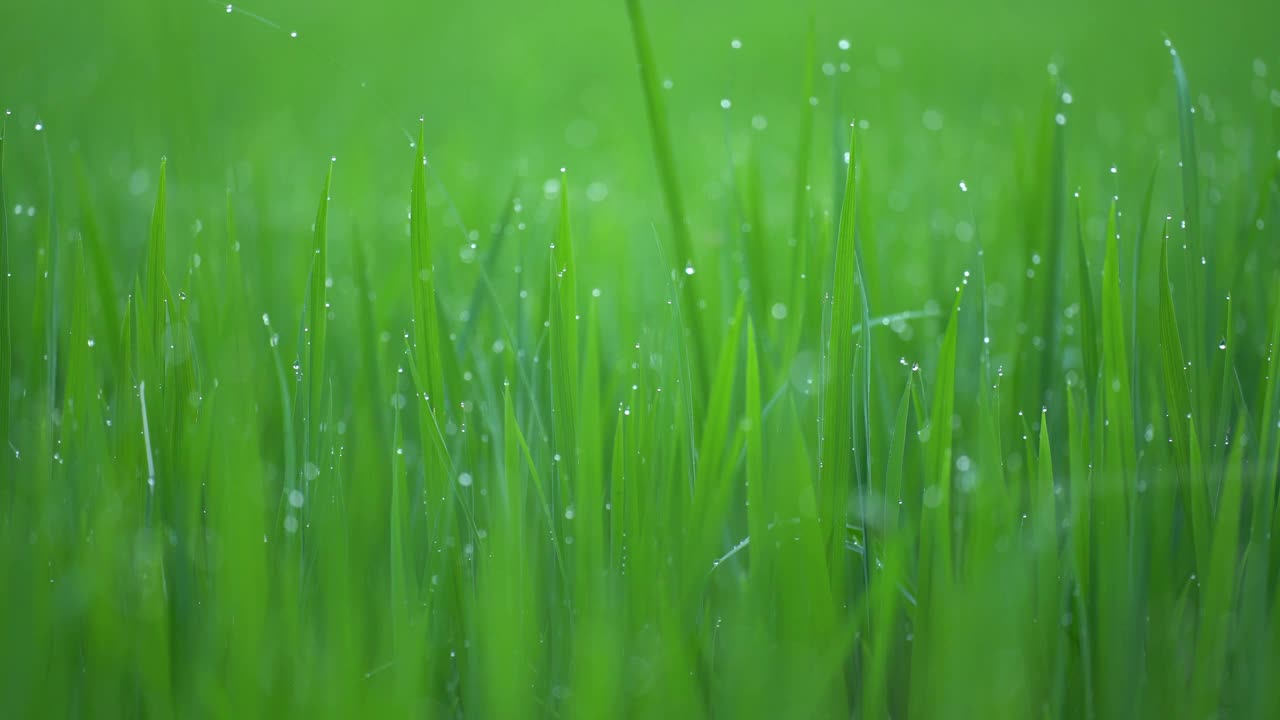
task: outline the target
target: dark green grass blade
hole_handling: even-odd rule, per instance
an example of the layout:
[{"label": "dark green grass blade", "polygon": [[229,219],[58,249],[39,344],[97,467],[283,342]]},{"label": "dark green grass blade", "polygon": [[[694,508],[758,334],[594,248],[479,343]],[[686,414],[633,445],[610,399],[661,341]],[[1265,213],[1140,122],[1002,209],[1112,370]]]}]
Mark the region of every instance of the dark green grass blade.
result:
[{"label": "dark green grass blade", "polygon": [[[11,454],[9,448],[12,439],[10,433],[12,353],[12,338],[10,292],[10,280],[11,274],[8,229],[8,214],[4,191],[5,179],[4,149],[8,118],[0,117],[0,469],[6,477],[10,477],[8,469]],[[7,488],[0,491],[7,492]]]},{"label": "dark green grass blade", "polygon": [[1188,359],[1194,364],[1191,371],[1193,392],[1192,403],[1201,424],[1206,421],[1206,409],[1203,404],[1209,400],[1202,393],[1207,385],[1206,350],[1205,346],[1207,327],[1203,300],[1208,298],[1204,266],[1196,261],[1213,255],[1214,247],[1209,246],[1209,238],[1202,227],[1201,205],[1199,198],[1199,154],[1194,126],[1195,110],[1182,60],[1176,49],[1170,46],[1177,99],[1183,209],[1187,246],[1184,255],[1187,261],[1185,283],[1191,299],[1186,310],[1188,319]]}]

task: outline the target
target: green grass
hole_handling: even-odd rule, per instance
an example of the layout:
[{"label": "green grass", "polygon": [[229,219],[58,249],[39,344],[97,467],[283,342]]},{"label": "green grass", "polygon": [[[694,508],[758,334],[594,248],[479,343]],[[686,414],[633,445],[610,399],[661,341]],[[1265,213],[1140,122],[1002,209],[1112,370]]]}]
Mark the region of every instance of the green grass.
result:
[{"label": "green grass", "polygon": [[367,9],[283,2],[258,8],[194,3],[152,13],[130,2],[99,25],[71,18],[48,61],[33,61],[57,11],[21,6],[0,38],[0,166],[0,717],[524,717],[1191,718],[1280,716],[1280,557],[1272,532],[1280,520],[1280,98],[1267,8],[1227,7],[1214,17],[1240,30],[1232,44],[1209,32],[1204,9],[1172,9],[1165,19],[1122,5],[1114,27],[1150,40],[1109,43],[1082,10],[949,9],[905,27],[898,11],[814,3],[798,13],[761,4],[581,3],[537,13],[397,4]]}]

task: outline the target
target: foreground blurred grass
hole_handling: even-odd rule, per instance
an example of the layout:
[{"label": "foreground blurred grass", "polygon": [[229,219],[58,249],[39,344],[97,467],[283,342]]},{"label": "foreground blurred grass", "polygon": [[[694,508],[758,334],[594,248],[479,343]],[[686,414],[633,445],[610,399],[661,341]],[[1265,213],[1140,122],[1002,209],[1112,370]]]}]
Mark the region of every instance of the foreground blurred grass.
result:
[{"label": "foreground blurred grass", "polygon": [[[13,107],[3,134],[0,404],[3,593],[0,597],[0,705],[6,716],[445,715],[495,716],[1266,717],[1280,713],[1267,682],[1280,670],[1276,479],[1280,448],[1277,175],[1280,153],[1274,7],[939,8],[910,19],[889,5],[791,7],[605,3],[497,7],[279,2],[247,7],[194,3],[7,6],[0,32],[0,102]],[[642,7],[654,60],[636,50],[628,8]],[[1189,78],[1180,80],[1161,32],[1175,38]]]}]

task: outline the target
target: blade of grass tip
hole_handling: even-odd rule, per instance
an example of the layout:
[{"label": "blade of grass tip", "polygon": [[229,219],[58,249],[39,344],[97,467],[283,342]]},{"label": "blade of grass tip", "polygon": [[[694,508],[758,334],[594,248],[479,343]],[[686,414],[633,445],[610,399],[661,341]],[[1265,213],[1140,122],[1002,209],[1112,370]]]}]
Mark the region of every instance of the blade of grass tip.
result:
[{"label": "blade of grass tip", "polygon": [[[629,22],[638,62],[646,106],[648,123],[661,185],[672,229],[674,255],[672,269],[679,280],[686,267],[692,267],[692,242],[682,195],[679,188],[678,177],[664,102],[660,92],[655,61],[639,0],[626,0]],[[701,398],[707,387],[705,340],[696,297],[690,277],[684,277],[678,284],[684,307],[688,308],[688,333],[692,338],[689,348],[696,386],[691,390],[696,406],[701,406]]]},{"label": "blade of grass tip", "polygon": [[[443,543],[447,532],[454,525],[456,504],[451,503],[452,462],[441,434],[441,426],[446,424],[448,416],[445,392],[445,354],[442,350],[442,327],[438,312],[434,263],[427,217],[425,137],[425,127],[421,124],[414,152],[415,157],[411,191],[410,228],[411,283],[413,302],[413,346],[407,356],[415,385],[421,451],[424,459],[427,536],[432,550],[422,560],[430,565],[437,557],[438,543]],[[445,587],[445,595],[452,592]]]},{"label": "blade of grass tip", "polygon": [[[1181,157],[1184,221],[1189,243],[1187,255],[1191,260],[1212,256],[1212,249],[1205,246],[1206,238],[1200,226],[1198,153],[1194,127],[1194,108],[1185,71],[1180,56],[1167,38],[1165,43],[1171,54],[1175,80],[1179,123],[1179,138]],[[1201,299],[1209,297],[1205,291],[1205,278],[1192,261],[1188,267],[1187,278],[1190,302],[1187,309],[1191,320],[1189,324],[1189,355],[1194,366],[1192,372],[1192,388],[1199,394],[1206,385],[1204,337],[1206,325]],[[1192,400],[1201,404],[1207,399],[1199,396]],[[1201,417],[1203,423],[1203,408],[1198,408]]]},{"label": "blade of grass tip", "polygon": [[1039,644],[1044,653],[1043,665],[1039,670],[1047,685],[1041,689],[1046,697],[1050,696],[1061,651],[1059,640],[1062,631],[1060,621],[1062,595],[1059,582],[1060,571],[1059,564],[1054,472],[1051,450],[1047,411],[1042,408],[1035,495],[1033,504],[1035,516],[1034,522],[1037,583],[1037,620],[1044,635]]},{"label": "blade of grass tip", "polygon": [[1175,82],[1179,129],[1180,160],[1184,212],[1189,236],[1192,240],[1192,250],[1197,253],[1205,251],[1200,245],[1201,234],[1199,224],[1198,154],[1194,128],[1194,111],[1187,78],[1181,59],[1171,42],[1166,38],[1165,43],[1171,54]]},{"label": "blade of grass tip", "polygon": [[423,375],[424,384],[417,389],[424,395],[428,412],[443,412],[445,407],[443,358],[438,323],[435,272],[431,242],[427,218],[425,136],[425,126],[420,126],[415,152],[415,161],[412,184],[410,222],[411,276],[414,317],[414,346],[416,362]]},{"label": "blade of grass tip", "polygon": [[1083,384],[1091,396],[1098,381],[1099,363],[1099,354],[1097,324],[1091,278],[1083,234],[1081,202],[1077,191],[1076,196],[1076,213],[1078,276],[1081,310],[1081,320],[1080,333],[1083,361]]},{"label": "blade of grass tip", "polygon": [[1063,111],[1063,103],[1060,78],[1055,73],[1050,79],[1049,100],[1040,124],[1048,133],[1047,141],[1050,146],[1042,150],[1047,153],[1048,193],[1046,215],[1041,221],[1047,225],[1044,236],[1046,269],[1050,275],[1049,286],[1041,300],[1043,313],[1041,330],[1044,340],[1044,348],[1040,369],[1038,405],[1044,405],[1055,386],[1053,379],[1060,368],[1061,315],[1059,311],[1063,294],[1063,272],[1059,271],[1066,265],[1063,237],[1063,230],[1065,210],[1066,127],[1056,121],[1056,116]]},{"label": "blade of grass tip", "polygon": [[492,299],[496,302],[498,296],[489,279],[495,275],[498,260],[501,256],[501,250],[508,234],[507,229],[512,225],[511,218],[515,213],[518,185],[518,180],[513,182],[502,206],[503,210],[490,237],[490,242],[481,261],[481,276],[474,287],[467,306],[469,319],[458,332],[458,339],[455,344],[459,348],[468,348],[472,335],[475,331],[482,315],[480,308],[486,289],[489,290]]},{"label": "blade of grass tip", "polygon": [[1131,536],[1133,479],[1136,466],[1126,334],[1124,328],[1118,261],[1118,238],[1115,229],[1116,208],[1113,201],[1109,215],[1101,301],[1102,362],[1102,384],[1098,393],[1102,415],[1101,443],[1102,457],[1102,475],[1095,487],[1098,516],[1098,548],[1107,548],[1100,558],[1096,598],[1100,604],[1098,632],[1101,667],[1097,677],[1100,692],[1101,716],[1126,717],[1132,714],[1134,698],[1131,683],[1135,665],[1136,620],[1132,604],[1134,579]]},{"label": "blade of grass tip", "polygon": [[928,555],[921,549],[922,561],[927,557],[937,570],[932,576],[950,579],[953,560],[951,549],[951,464],[953,429],[951,419],[954,413],[955,397],[956,350],[960,308],[963,297],[963,286],[957,293],[939,355],[932,413],[930,417],[926,473],[928,485],[925,489],[925,506],[934,510],[927,516],[932,518],[931,533],[922,528],[922,540],[927,539],[936,552]]},{"label": "blade of grass tip", "polygon": [[[304,462],[302,491],[305,497],[311,497],[311,484],[318,476],[323,465],[319,456],[319,430],[322,425],[321,401],[326,380],[325,376],[326,346],[329,306],[327,289],[331,281],[328,277],[328,212],[334,165],[331,160],[324,182],[315,221],[304,324],[303,371],[308,385],[303,408],[304,422],[303,452]],[[297,478],[291,478],[288,482],[295,483]]]},{"label": "blade of grass tip", "polygon": [[[577,420],[579,371],[576,271],[569,217],[567,174],[562,167],[561,174],[559,227],[549,255],[550,301],[549,313],[551,410],[553,441],[553,453],[551,500],[555,517],[559,518],[562,513],[572,513],[572,490],[578,474],[578,448],[575,424]],[[558,540],[566,533],[556,532]]]},{"label": "blade of grass tip", "polygon": [[[1221,711],[1224,703],[1222,692],[1227,666],[1228,638],[1238,602],[1238,578],[1239,534],[1243,489],[1243,469],[1245,443],[1242,436],[1233,443],[1223,478],[1222,494],[1213,530],[1211,555],[1204,573],[1204,582],[1200,585],[1202,614],[1194,654],[1196,665],[1192,677],[1193,715],[1197,717],[1214,717]],[[1242,430],[1246,425],[1246,418],[1241,416],[1235,425]]]},{"label": "blade of grass tip", "polygon": [[1168,423],[1173,443],[1174,463],[1183,488],[1189,495],[1193,543],[1198,567],[1202,573],[1208,558],[1208,541],[1207,508],[1200,501],[1204,496],[1202,465],[1197,461],[1200,454],[1196,434],[1187,375],[1187,364],[1184,358],[1173,300],[1168,263],[1167,221],[1161,247],[1159,287],[1159,319],[1161,352],[1165,389],[1165,400],[1169,418]]},{"label": "blade of grass tip", "polygon": [[894,430],[888,454],[882,513],[883,531],[886,538],[892,537],[896,531],[899,523],[900,508],[903,503],[903,472],[908,418],[911,404],[910,399],[915,373],[909,373],[895,417]]},{"label": "blade of grass tip", "polygon": [[831,315],[825,377],[822,383],[822,423],[820,431],[819,514],[824,523],[834,599],[838,607],[844,605],[845,585],[844,571],[845,553],[844,542],[846,531],[849,483],[855,476],[854,462],[856,449],[853,395],[856,351],[853,330],[855,315],[857,271],[855,242],[856,220],[856,174],[855,135],[851,130],[849,160],[846,172],[845,191],[836,243],[834,274],[830,293]]}]

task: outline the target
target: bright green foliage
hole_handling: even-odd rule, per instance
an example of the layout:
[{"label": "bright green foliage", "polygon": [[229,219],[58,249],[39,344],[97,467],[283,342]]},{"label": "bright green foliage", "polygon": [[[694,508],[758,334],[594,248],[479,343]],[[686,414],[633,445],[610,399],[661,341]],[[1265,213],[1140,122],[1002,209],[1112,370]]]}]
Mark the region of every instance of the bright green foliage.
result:
[{"label": "bright green foliage", "polygon": [[[1273,37],[1280,11],[1268,5],[1147,8],[1089,0],[1082,7],[931,6],[907,23],[895,7],[661,2],[273,4],[88,4],[66,13],[56,0],[0,9],[0,101],[13,104],[0,138],[0,717],[853,718],[1267,718],[1280,716],[1280,555],[1274,533],[1280,522],[1280,99]],[[1187,52],[1129,42],[1168,26]]]}]

